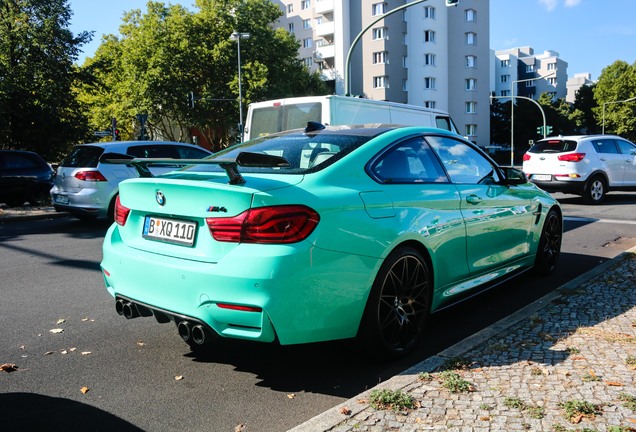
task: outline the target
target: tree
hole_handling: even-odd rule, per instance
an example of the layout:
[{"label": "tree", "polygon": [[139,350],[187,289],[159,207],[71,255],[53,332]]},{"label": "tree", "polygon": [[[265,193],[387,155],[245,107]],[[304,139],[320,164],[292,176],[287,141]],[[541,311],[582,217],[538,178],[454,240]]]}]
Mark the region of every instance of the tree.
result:
[{"label": "tree", "polygon": [[619,60],[603,69],[594,89],[594,98],[599,106],[594,110],[598,124],[602,127],[604,122],[605,133],[614,133],[631,140],[636,140],[636,100],[628,102],[620,102],[636,97],[636,63],[631,65]]},{"label": "tree", "polygon": [[0,146],[6,148],[26,149],[38,152],[48,160],[55,160],[68,149],[69,145],[85,136],[87,129],[81,106],[77,101],[72,90],[73,83],[82,76],[74,65],[80,47],[92,38],[92,32],[83,32],[75,37],[68,29],[71,13],[66,0],[0,0]]},{"label": "tree", "polygon": [[596,84],[584,85],[576,92],[574,104],[573,106],[574,110],[571,115],[570,118],[575,124],[579,132],[590,134],[600,133],[601,132],[594,116],[594,109],[598,106],[594,98],[594,89]]},{"label": "tree", "polygon": [[[94,127],[107,123],[112,116],[118,118],[124,138],[136,138],[137,132],[133,124],[136,114],[143,113],[148,115],[148,129],[152,137],[162,137],[173,140],[188,141],[195,131],[203,136],[214,151],[232,143],[239,117],[238,90],[238,53],[236,43],[229,39],[233,31],[250,32],[250,38],[241,40],[242,97],[244,109],[251,101],[300,95],[325,94],[326,88],[316,73],[311,75],[297,57],[299,45],[295,38],[284,30],[274,30],[271,24],[282,15],[278,6],[267,0],[197,0],[196,5],[200,11],[192,12],[178,5],[167,6],[160,2],[148,2],[146,13],[134,10],[127,13],[120,28],[121,37],[109,36],[98,49],[94,58],[88,60],[83,67],[93,69],[98,81],[82,87],[81,100],[92,105],[90,120]],[[194,108],[190,107],[187,99],[190,91],[194,96]]]}]

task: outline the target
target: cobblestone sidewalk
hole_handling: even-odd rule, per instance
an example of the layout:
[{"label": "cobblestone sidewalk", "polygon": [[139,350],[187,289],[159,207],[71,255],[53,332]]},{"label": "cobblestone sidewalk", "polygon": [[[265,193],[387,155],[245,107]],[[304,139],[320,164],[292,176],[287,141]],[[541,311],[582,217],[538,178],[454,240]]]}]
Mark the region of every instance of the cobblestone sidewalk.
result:
[{"label": "cobblestone sidewalk", "polygon": [[[625,253],[584,283],[571,283],[553,293],[547,306],[541,306],[512,327],[456,356],[451,352],[441,354],[337,407],[335,414],[342,420],[320,429],[317,422],[301,425],[293,431],[321,430],[337,432],[434,431],[526,431],[584,432],[602,431],[623,432],[636,430],[636,248]],[[380,396],[397,406],[379,406],[373,403]],[[413,404],[410,409],[399,404]]]}]

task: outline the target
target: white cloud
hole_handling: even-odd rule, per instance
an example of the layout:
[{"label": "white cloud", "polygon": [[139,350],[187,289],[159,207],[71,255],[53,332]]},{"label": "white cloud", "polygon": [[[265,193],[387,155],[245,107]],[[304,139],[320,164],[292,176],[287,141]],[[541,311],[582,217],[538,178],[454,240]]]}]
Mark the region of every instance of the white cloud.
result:
[{"label": "white cloud", "polygon": [[[539,3],[545,6],[548,12],[550,12],[554,10],[558,5],[559,4],[559,0],[539,0]],[[563,1],[565,7],[574,7],[578,5],[583,1],[581,0],[564,0],[564,3]]]}]

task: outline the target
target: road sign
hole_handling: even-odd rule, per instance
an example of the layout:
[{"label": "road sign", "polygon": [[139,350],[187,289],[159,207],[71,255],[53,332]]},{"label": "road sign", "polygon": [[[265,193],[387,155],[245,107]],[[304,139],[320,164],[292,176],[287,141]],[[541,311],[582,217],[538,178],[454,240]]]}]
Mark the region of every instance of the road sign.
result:
[{"label": "road sign", "polygon": [[110,131],[96,131],[94,132],[94,136],[101,137],[105,137],[110,136],[112,135],[112,131],[108,130]]}]

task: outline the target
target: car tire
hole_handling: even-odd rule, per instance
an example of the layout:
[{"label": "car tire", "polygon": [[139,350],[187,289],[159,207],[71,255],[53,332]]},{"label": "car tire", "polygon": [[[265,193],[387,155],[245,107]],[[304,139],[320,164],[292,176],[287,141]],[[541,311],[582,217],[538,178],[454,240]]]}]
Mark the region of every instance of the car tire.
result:
[{"label": "car tire", "polygon": [[536,273],[540,275],[546,275],[552,272],[557,266],[560,256],[562,237],[562,232],[563,228],[561,215],[556,210],[552,209],[548,213],[544,222],[536,255],[534,268]]},{"label": "car tire", "polygon": [[602,202],[605,196],[607,187],[605,181],[602,176],[596,175],[589,179],[586,184],[584,189],[583,196],[584,200],[589,204],[598,204]]},{"label": "car tire", "polygon": [[397,358],[405,355],[413,349],[421,337],[429,314],[432,285],[432,276],[426,261],[420,252],[411,247],[405,247],[392,252],[383,263],[373,284],[361,322],[358,338],[364,349],[375,357],[383,360]]},{"label": "car tire", "polygon": [[108,207],[107,214],[107,218],[110,223],[113,223],[115,220],[115,208],[116,200],[119,195],[118,192],[112,199]]}]

